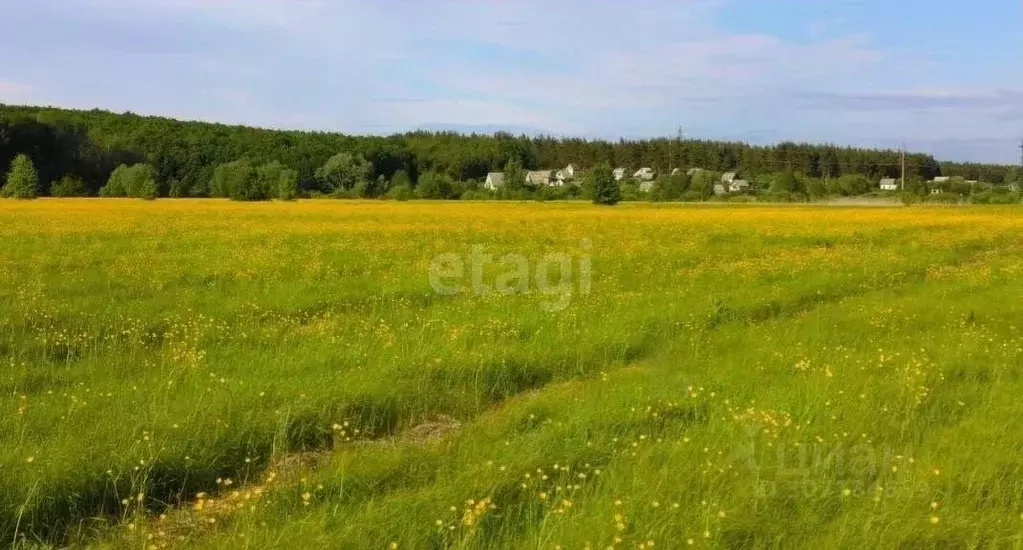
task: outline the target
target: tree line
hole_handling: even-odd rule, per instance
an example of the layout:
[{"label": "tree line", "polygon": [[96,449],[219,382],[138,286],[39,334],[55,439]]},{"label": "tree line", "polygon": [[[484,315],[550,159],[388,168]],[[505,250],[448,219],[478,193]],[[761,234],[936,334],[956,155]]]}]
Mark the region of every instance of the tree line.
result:
[{"label": "tree line", "polygon": [[[171,197],[229,196],[243,201],[311,195],[455,198],[475,195],[488,172],[563,167],[569,164],[588,170],[601,165],[634,169],[646,166],[666,175],[671,167],[697,167],[713,172],[737,170],[747,178],[773,178],[762,186],[807,193],[816,182],[848,182],[851,175],[874,184],[882,178],[899,176],[901,160],[899,151],[790,143],[762,146],[730,142],[661,139],[608,141],[567,138],[516,136],[504,133],[489,135],[418,131],[388,136],[350,136],[337,133],[270,130],[109,112],[0,105],[0,166],[9,167],[16,157],[24,154],[36,168],[36,194]],[[1016,181],[1020,176],[1013,166],[941,163],[929,155],[912,154],[907,157],[908,180],[924,182],[944,174],[995,183]],[[694,191],[691,183],[665,181],[660,186],[686,187],[686,192],[707,192],[706,185]],[[572,194],[565,190],[541,190],[550,195]]]}]

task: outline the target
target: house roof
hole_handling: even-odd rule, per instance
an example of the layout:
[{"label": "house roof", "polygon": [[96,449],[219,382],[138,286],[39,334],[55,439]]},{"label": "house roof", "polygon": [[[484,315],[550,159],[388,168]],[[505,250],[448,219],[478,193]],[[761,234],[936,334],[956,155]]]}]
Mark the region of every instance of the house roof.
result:
[{"label": "house roof", "polygon": [[897,182],[895,178],[884,178],[880,180],[880,184],[883,185],[893,185]]},{"label": "house roof", "polygon": [[732,181],[736,178],[737,174],[736,172],[727,172],[722,175],[721,180],[723,182],[730,182]]},{"label": "house roof", "polygon": [[487,176],[487,180],[494,184],[502,184],[504,181],[504,176],[505,176],[503,172],[490,172]]},{"label": "house roof", "polygon": [[731,182],[732,186],[739,187],[748,187],[750,183],[746,180],[740,179],[736,179]]},{"label": "house roof", "polygon": [[937,183],[946,182],[950,181],[950,177],[941,176],[943,177],[935,177],[933,181]]}]

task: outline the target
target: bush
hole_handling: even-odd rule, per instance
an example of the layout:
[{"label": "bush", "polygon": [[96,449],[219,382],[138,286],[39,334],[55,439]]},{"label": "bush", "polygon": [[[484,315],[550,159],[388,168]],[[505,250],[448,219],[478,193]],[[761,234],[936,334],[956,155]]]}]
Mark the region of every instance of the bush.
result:
[{"label": "bush", "polygon": [[351,191],[361,182],[365,182],[369,177],[372,171],[372,165],[363,156],[349,153],[340,153],[328,159],[323,166],[316,170],[315,177],[321,184],[326,191],[333,193],[340,191]]},{"label": "bush", "polygon": [[1020,202],[1020,196],[1016,193],[993,191],[985,191],[971,196],[971,202],[975,204],[986,204],[999,205],[1016,204]]},{"label": "bush", "polygon": [[129,197],[149,199],[155,199],[158,194],[158,186],[155,180],[156,173],[152,166],[145,164],[137,164],[130,166],[122,164],[114,170],[105,186],[100,189],[100,197]]},{"label": "bush", "polygon": [[36,198],[38,191],[39,180],[37,172],[31,160],[28,156],[22,154],[16,156],[13,160],[6,179],[6,183],[0,191],[0,196],[18,199],[31,199]]},{"label": "bush", "polygon": [[402,184],[391,188],[387,193],[387,197],[393,200],[402,201],[407,201],[414,198],[414,192],[410,185],[406,184]]},{"label": "bush", "polygon": [[265,201],[274,198],[281,200],[294,200],[299,193],[297,172],[276,161],[259,166],[253,166],[246,158],[234,162],[217,166],[210,186],[212,196],[227,197],[237,201]]},{"label": "bush", "polygon": [[420,198],[427,199],[447,199],[451,198],[454,188],[454,182],[448,175],[430,172],[421,176],[416,189],[416,193]]},{"label": "bush", "polygon": [[58,181],[56,181],[51,185],[50,194],[54,197],[69,197],[86,196],[87,192],[84,183],[81,178],[71,175],[66,175]]},{"label": "bush", "polygon": [[928,195],[925,200],[930,203],[943,204],[958,204],[961,199],[960,195],[953,193],[942,192],[942,193]]},{"label": "bush", "polygon": [[480,189],[478,190],[469,190],[462,194],[461,200],[474,201],[491,200],[495,198],[495,194],[488,190]]}]

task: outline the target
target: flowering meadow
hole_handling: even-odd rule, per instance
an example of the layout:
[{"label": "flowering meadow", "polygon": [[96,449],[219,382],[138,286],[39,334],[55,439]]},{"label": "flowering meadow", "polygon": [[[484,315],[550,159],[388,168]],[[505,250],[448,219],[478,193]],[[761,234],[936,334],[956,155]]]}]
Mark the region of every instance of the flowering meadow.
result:
[{"label": "flowering meadow", "polygon": [[[580,203],[484,203],[313,201],[243,204],[217,200],[44,199],[30,202],[0,202],[0,344],[4,364],[0,390],[0,544],[28,548],[83,546],[114,548],[507,548],[1009,548],[1023,545],[1023,228],[1020,211],[1012,207],[873,208],[627,204],[608,209]],[[563,307],[551,309],[535,269],[551,253],[573,258]],[[483,249],[495,262],[447,274],[463,292],[437,292],[430,272],[438,256],[467,257]],[[500,259],[509,255],[528,260],[529,277],[516,292],[479,292],[474,277],[494,287],[510,279]]]}]

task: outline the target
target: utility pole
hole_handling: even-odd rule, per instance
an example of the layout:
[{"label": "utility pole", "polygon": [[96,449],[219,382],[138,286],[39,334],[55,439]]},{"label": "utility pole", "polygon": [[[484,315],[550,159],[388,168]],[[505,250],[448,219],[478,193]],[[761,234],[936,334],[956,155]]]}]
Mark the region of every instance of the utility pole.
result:
[{"label": "utility pole", "polygon": [[[669,137],[669,149],[668,176],[669,178],[673,176],[674,169],[673,160],[674,162],[672,147],[673,144],[671,139]],[[681,144],[682,126],[680,125],[678,128],[678,140],[680,146]]]},{"label": "utility pole", "polygon": [[906,148],[903,142],[901,152],[901,189],[904,193],[905,190],[906,174]]},{"label": "utility pole", "polygon": [[1023,139],[1021,139],[1019,147],[1020,151],[1020,173],[1018,176],[1018,180],[1023,184]]}]

